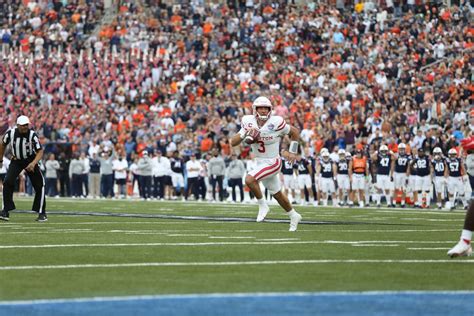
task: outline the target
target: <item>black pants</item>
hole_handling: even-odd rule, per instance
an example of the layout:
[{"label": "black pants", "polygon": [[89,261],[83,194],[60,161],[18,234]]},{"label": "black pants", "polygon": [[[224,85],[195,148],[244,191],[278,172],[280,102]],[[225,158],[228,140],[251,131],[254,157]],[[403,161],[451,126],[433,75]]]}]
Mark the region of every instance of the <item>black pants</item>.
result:
[{"label": "black pants", "polygon": [[153,196],[156,198],[164,198],[164,193],[165,177],[163,176],[159,176],[157,177],[153,177],[153,188],[154,188],[153,192]]},{"label": "black pants", "polygon": [[114,197],[114,192],[113,188],[114,182],[114,175],[112,174],[108,174],[106,175],[102,175],[101,178],[101,186],[102,196],[105,197]]},{"label": "black pants", "polygon": [[60,195],[63,197],[67,196],[66,197],[71,195],[70,188],[70,182],[69,175],[68,171],[63,171],[58,173],[58,178],[60,186]]},{"label": "black pants", "polygon": [[58,195],[57,188],[57,178],[46,178],[46,185],[45,194],[51,197],[51,196],[55,196]]},{"label": "black pants", "polygon": [[[28,165],[32,160],[12,160],[6,175],[3,187],[3,210],[8,211],[14,210],[16,207],[13,200],[13,194],[14,190],[15,182],[19,175]],[[46,202],[45,199],[45,182],[41,170],[37,164],[33,172],[26,172],[31,181],[33,187],[35,191],[35,195],[33,203],[32,210],[41,213],[45,213]]]},{"label": "black pants", "polygon": [[216,185],[218,185],[219,189],[219,200],[222,201],[223,201],[223,176],[210,176],[210,183],[212,187],[212,191],[213,199],[216,200]]},{"label": "black pants", "polygon": [[205,178],[200,176],[199,176],[196,184],[197,188],[198,196],[199,196],[204,200],[205,200],[207,192],[207,186],[206,188]]},{"label": "black pants", "polygon": [[188,198],[190,194],[194,194],[196,200],[198,200],[199,197],[198,192],[198,177],[188,177],[187,180],[187,190],[185,196],[186,200]]},{"label": "black pants", "polygon": [[230,178],[228,183],[229,185],[232,189],[232,199],[235,203],[236,201],[236,186],[240,187],[239,188],[240,194],[240,201],[242,202],[244,199],[244,195],[242,178]]},{"label": "black pants", "polygon": [[147,199],[151,197],[152,189],[152,176],[145,176],[141,175],[139,179],[139,181],[141,189],[141,197]]},{"label": "black pants", "polygon": [[82,178],[82,174],[72,174],[71,183],[72,196],[75,197],[80,197],[83,195]]}]

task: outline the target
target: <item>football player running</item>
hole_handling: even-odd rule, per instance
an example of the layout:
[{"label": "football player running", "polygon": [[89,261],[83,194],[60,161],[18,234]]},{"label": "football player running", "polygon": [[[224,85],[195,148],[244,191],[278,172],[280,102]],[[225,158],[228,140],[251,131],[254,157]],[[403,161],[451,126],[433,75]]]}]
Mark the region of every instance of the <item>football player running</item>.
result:
[{"label": "football player running", "polygon": [[289,231],[296,231],[298,224],[301,220],[301,215],[294,210],[286,195],[282,191],[279,175],[281,167],[280,148],[280,141],[285,135],[289,135],[291,142],[287,151],[283,151],[281,155],[290,163],[294,163],[298,151],[299,131],[294,127],[287,124],[283,118],[272,114],[272,105],[270,100],[266,97],[260,96],[252,103],[253,115],[246,115],[242,118],[240,131],[230,139],[231,146],[238,146],[245,139],[252,135],[251,150],[255,155],[256,159],[256,167],[248,173],[245,179],[245,183],[251,190],[257,199],[259,207],[259,210],[256,222],[262,222],[270,210],[262,194],[259,184],[261,182],[287,213],[290,219],[290,226]]}]

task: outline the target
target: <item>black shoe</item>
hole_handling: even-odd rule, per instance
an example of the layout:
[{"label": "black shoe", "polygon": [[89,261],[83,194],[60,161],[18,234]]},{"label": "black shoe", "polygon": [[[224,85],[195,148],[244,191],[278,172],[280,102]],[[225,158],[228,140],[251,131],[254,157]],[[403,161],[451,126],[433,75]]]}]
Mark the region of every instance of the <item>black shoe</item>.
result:
[{"label": "black shoe", "polygon": [[9,212],[7,211],[2,211],[0,214],[0,220],[7,221],[9,221]]},{"label": "black shoe", "polygon": [[406,206],[407,205],[403,204],[402,203],[401,208],[405,208]]},{"label": "black shoe", "polygon": [[44,213],[40,213],[37,218],[36,221],[41,222],[46,222],[48,220],[46,214]]}]

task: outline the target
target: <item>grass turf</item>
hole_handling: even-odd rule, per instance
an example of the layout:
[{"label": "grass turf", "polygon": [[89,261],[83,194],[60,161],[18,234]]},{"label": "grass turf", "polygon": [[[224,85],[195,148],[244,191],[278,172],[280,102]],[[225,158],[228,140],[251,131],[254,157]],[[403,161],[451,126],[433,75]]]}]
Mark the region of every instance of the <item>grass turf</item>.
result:
[{"label": "grass turf", "polygon": [[[399,290],[473,290],[474,286],[467,276],[472,274],[472,262],[465,258],[443,261],[447,259],[446,252],[458,239],[465,212],[426,211],[402,209],[349,209],[296,207],[306,221],[329,222],[325,224],[301,224],[295,233],[288,232],[289,223],[223,222],[211,217],[237,217],[250,219],[256,216],[256,205],[161,202],[48,199],[49,219],[48,223],[35,223],[35,214],[11,213],[10,223],[0,223],[1,244],[0,249],[0,300],[7,300],[153,294],[263,292]],[[74,215],[74,213],[99,212],[115,214],[202,216],[210,216],[209,220],[200,220]],[[268,217],[275,219],[288,219],[278,206],[271,206],[272,211]],[[128,264],[140,263],[144,266],[83,267],[84,264]],[[17,199],[17,208],[27,210],[31,205],[31,199]],[[180,266],[145,266],[146,263],[180,263]],[[375,260],[372,262],[348,262],[344,260]],[[71,215],[53,214],[56,211],[70,212]],[[221,266],[211,265],[220,262],[229,263]],[[418,260],[415,264],[400,260]],[[75,265],[57,269],[57,265]],[[34,248],[41,245],[51,245],[46,248]],[[35,269],[43,266],[52,266],[47,269]],[[192,263],[211,263],[197,266]],[[12,268],[25,265],[22,270]],[[319,260],[334,260],[325,263]]]}]

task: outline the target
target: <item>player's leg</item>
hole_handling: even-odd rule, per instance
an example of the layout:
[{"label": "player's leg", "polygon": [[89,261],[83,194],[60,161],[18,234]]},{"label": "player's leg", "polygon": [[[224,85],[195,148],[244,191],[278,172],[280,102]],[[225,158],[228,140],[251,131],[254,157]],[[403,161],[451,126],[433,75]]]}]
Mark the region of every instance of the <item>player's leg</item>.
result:
[{"label": "player's leg", "polygon": [[37,164],[33,172],[26,172],[30,179],[33,187],[35,191],[35,195],[33,203],[32,210],[39,213],[37,220],[38,221],[42,222],[47,220],[45,209],[46,208],[45,189],[45,181],[40,169]]},{"label": "player's leg", "polygon": [[13,200],[13,193],[16,179],[25,167],[18,161],[12,160],[8,169],[3,186],[2,211],[0,215],[0,219],[7,221],[9,220],[9,211],[14,210],[16,207]]},{"label": "player's leg", "polygon": [[262,180],[262,184],[266,187],[279,204],[287,213],[290,219],[290,226],[289,231],[296,231],[298,224],[301,220],[301,215],[294,210],[290,202],[285,194],[281,190],[281,184],[278,177],[278,173],[274,175],[269,177]]},{"label": "player's leg", "polygon": [[470,256],[472,253],[472,248],[471,243],[472,237],[472,233],[474,230],[474,204],[473,200],[471,200],[465,219],[463,229],[461,235],[460,241],[453,248],[449,250],[447,254],[451,257],[466,256]]}]

